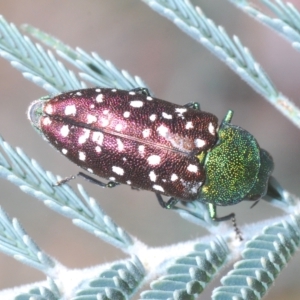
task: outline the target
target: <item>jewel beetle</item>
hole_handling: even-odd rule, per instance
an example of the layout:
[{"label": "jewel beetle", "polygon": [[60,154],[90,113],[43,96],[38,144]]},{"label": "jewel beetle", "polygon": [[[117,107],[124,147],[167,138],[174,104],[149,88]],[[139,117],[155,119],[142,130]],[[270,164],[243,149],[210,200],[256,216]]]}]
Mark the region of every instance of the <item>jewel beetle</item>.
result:
[{"label": "jewel beetle", "polygon": [[[216,212],[216,206],[232,205],[244,200],[256,200],[266,195],[270,176],[273,170],[273,160],[269,153],[261,148],[254,137],[250,133],[238,126],[231,124],[233,113],[230,109],[219,126],[217,116],[200,110],[199,104],[192,103],[182,106],[152,97],[146,88],[137,88],[130,91],[97,87],[66,92],[52,98],[44,97],[32,103],[28,111],[28,118],[36,129],[58,150],[69,159],[91,174],[107,179],[108,183],[101,182],[82,172],[78,174],[105,187],[113,187],[119,184],[127,184],[133,188],[154,191],[161,206],[172,209],[178,201],[201,201],[208,205],[211,219],[220,221],[230,219],[234,214],[218,218]],[[162,194],[171,197],[166,203],[163,199]]]}]

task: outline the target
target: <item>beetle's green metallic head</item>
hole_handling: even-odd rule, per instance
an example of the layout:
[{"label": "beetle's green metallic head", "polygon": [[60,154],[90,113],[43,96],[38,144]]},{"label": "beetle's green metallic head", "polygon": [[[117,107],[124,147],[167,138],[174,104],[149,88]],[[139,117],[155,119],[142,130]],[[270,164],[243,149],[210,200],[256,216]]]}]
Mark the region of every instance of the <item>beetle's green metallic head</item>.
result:
[{"label": "beetle's green metallic head", "polygon": [[230,124],[233,114],[232,110],[228,112],[220,126],[218,133],[218,143],[205,155],[204,165],[206,173],[206,180],[199,193],[200,198],[199,200],[204,202],[222,206],[233,205],[245,199],[254,200],[263,197],[266,193],[269,179],[274,167],[272,158],[267,151],[260,148],[255,138],[248,132],[237,126]]}]

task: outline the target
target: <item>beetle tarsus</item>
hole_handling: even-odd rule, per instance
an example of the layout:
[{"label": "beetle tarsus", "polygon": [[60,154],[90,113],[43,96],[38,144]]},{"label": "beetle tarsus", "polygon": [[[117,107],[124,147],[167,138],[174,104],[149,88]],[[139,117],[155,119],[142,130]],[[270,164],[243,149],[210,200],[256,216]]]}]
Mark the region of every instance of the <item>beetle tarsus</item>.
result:
[{"label": "beetle tarsus", "polygon": [[200,105],[200,103],[196,102],[190,102],[188,103],[182,106],[184,106],[184,107],[193,109],[201,111],[199,110],[201,110]]},{"label": "beetle tarsus", "polygon": [[136,92],[140,94],[146,95],[147,96],[151,96],[149,89],[144,87],[140,87],[132,89],[130,91]]},{"label": "beetle tarsus", "polygon": [[56,182],[57,183],[53,183],[52,186],[60,186],[76,178],[77,175],[71,175],[73,176],[69,176]]}]

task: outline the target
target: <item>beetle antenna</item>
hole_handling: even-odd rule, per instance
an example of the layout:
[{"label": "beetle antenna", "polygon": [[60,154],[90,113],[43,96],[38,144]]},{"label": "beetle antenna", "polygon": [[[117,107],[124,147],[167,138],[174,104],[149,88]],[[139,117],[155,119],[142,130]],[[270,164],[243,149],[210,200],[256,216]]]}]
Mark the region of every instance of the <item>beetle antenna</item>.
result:
[{"label": "beetle antenna", "polygon": [[258,204],[258,203],[260,199],[257,200],[251,205],[250,209],[251,209]]}]

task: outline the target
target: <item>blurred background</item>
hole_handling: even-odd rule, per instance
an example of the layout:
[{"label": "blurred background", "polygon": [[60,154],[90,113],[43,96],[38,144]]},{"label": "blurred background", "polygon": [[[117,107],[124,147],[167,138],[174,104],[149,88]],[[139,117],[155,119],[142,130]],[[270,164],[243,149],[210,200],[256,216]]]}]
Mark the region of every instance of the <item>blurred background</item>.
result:
[{"label": "blurred background", "polygon": [[[141,76],[157,97],[180,104],[195,101],[200,101],[202,110],[214,113],[221,120],[229,108],[235,111],[233,123],[245,128],[255,136],[262,147],[271,153],[275,162],[275,176],[290,193],[300,194],[299,174],[300,166],[300,131],[228,68],[199,44],[187,36],[171,23],[137,0],[97,0],[58,1],[11,0],[0,2],[0,14],[17,26],[28,23],[56,37],[73,47],[78,46],[88,52],[95,51],[103,58],[112,61],[118,68],[127,70],[130,74]],[[46,208],[43,203],[21,192],[17,187],[0,178],[1,204],[11,217],[16,217],[39,246],[69,268],[82,268],[126,257],[123,253],[73,225],[71,221]],[[161,209],[151,192],[136,192],[125,186],[110,190],[101,189],[78,179],[71,184],[82,183],[89,193],[118,224],[145,243],[153,247],[171,244],[205,235],[206,231],[180,218],[176,213]],[[224,26],[230,36],[237,35],[269,75],[279,90],[299,105],[299,74],[300,56],[285,40],[248,17],[224,0],[192,1],[201,7],[205,14],[218,24]],[[0,58],[0,133],[11,145],[21,147],[28,156],[36,159],[44,168],[63,177],[78,173],[78,168],[53,149],[37,135],[26,118],[26,109],[32,101],[45,95],[45,91],[27,80],[5,60]],[[45,279],[44,275],[0,253],[0,290]],[[276,282],[275,286],[265,299],[299,299],[300,289],[299,280],[300,254],[298,253]],[[249,211],[251,203],[247,202],[231,207],[220,208],[220,216],[235,210],[239,225],[280,215],[283,213],[262,201]],[[300,8],[297,0],[291,2]]]}]

